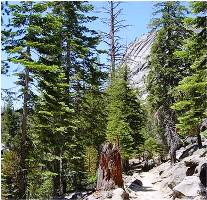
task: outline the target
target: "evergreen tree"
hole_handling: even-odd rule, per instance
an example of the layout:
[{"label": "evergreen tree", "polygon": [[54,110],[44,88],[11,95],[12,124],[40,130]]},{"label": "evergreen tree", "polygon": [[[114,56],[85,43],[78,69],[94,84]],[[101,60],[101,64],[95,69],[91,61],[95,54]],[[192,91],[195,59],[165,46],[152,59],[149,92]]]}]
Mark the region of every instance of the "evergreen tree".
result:
[{"label": "evergreen tree", "polygon": [[2,197],[7,198],[16,198],[17,179],[16,175],[19,169],[20,162],[18,154],[17,155],[18,149],[19,136],[20,128],[20,116],[18,112],[14,110],[12,103],[12,98],[10,94],[7,98],[6,103],[6,107],[2,114],[1,132],[2,138],[3,153],[2,158]]},{"label": "evergreen tree", "polygon": [[[101,82],[104,76],[98,62],[96,46],[99,38],[95,32],[82,25],[86,22],[90,22],[95,17],[85,17],[84,12],[88,12],[93,8],[89,5],[81,2],[53,2],[46,5],[52,10],[36,22],[36,29],[41,31],[30,41],[30,45],[33,46],[39,55],[39,63],[44,69],[48,69],[50,72],[40,71],[35,73],[38,80],[38,86],[40,91],[44,91],[40,96],[36,111],[39,130],[38,132],[41,136],[40,146],[48,137],[52,140],[48,141],[49,147],[45,162],[49,165],[48,170],[56,175],[53,182],[53,196],[60,196],[66,192],[67,187],[66,182],[70,182],[71,186],[70,189],[80,189],[84,175],[84,151],[89,137],[100,138],[100,134],[95,135],[94,124],[99,127],[96,129],[103,135],[103,130],[99,130],[104,126],[99,126],[104,120],[96,115],[89,122],[89,128],[83,127],[86,123],[91,112],[100,111],[97,103],[101,101],[102,96],[99,90],[102,84]],[[90,103],[89,94],[93,94],[93,100],[97,105],[89,108],[90,112],[86,113],[88,110],[86,103]],[[57,130],[60,125],[59,133],[63,139],[59,144],[57,141]],[[51,162],[48,157],[50,153],[54,160]],[[40,9],[44,4],[41,3],[36,5]],[[70,113],[64,109],[71,109]],[[64,117],[56,117],[63,114]],[[89,33],[95,35],[90,37]],[[46,132],[51,134],[49,137]],[[56,153],[54,150],[56,147]],[[68,120],[64,121],[65,118]],[[46,161],[48,158],[49,162]]]},{"label": "evergreen tree", "polygon": [[206,53],[207,46],[206,45],[206,18],[205,14],[207,10],[207,6],[205,2],[192,2],[191,7],[192,13],[198,16],[194,18],[187,18],[186,20],[187,26],[194,30],[192,34],[189,38],[185,40],[182,51],[177,51],[176,54],[180,60],[180,62],[187,62],[189,66],[188,75],[182,79],[179,83],[179,85],[175,88],[174,95],[177,100],[172,107],[174,109],[178,112],[178,122],[177,126],[180,130],[181,134],[194,134],[198,136],[198,143],[201,148],[202,145],[199,131],[200,133],[199,126],[206,115],[206,91],[207,83],[206,74],[207,76],[206,68],[206,64],[207,60]]},{"label": "evergreen tree", "polygon": [[52,20],[56,18],[52,18],[50,14],[46,15],[42,13],[48,11],[48,7],[50,3],[21,2],[20,4],[11,4],[9,7],[11,14],[11,21],[12,23],[7,26],[12,30],[4,30],[3,33],[8,39],[4,44],[4,49],[13,56],[8,61],[18,64],[20,64],[23,70],[17,73],[19,79],[17,83],[18,85],[22,86],[23,104],[21,126],[21,139],[18,145],[19,147],[17,152],[20,157],[20,168],[17,180],[18,189],[17,190],[17,198],[27,198],[26,194],[31,196],[30,192],[31,179],[36,176],[31,166],[36,167],[40,170],[42,169],[37,165],[41,163],[36,163],[35,159],[36,154],[33,152],[36,141],[30,141],[34,138],[30,134],[31,124],[28,123],[29,115],[32,111],[33,105],[31,104],[31,100],[34,95],[31,89],[32,81],[34,78],[35,80],[34,84],[47,74],[54,72],[60,73],[58,70],[58,66],[53,65],[59,63],[55,62],[48,63],[41,60],[50,60],[39,54],[37,47],[43,51],[44,50],[49,48],[53,55],[60,49],[54,48],[54,45],[47,44],[47,40],[53,39],[55,38],[45,38],[44,44],[41,39],[44,35],[48,36],[51,26],[55,29],[60,24],[56,23],[52,24]]},{"label": "evergreen tree", "polygon": [[138,145],[143,142],[142,134],[141,136],[140,131],[142,129],[144,120],[144,115],[141,108],[140,102],[137,97],[135,91],[128,86],[127,74],[127,70],[125,66],[122,66],[116,76],[113,80],[111,86],[107,89],[108,99],[108,104],[107,108],[108,114],[107,138],[110,142],[120,145],[121,152],[124,159],[128,160],[131,155]]},{"label": "evergreen tree", "polygon": [[[67,81],[64,73],[61,68],[53,71],[45,73],[44,76],[42,74],[42,80],[39,81],[39,86],[42,91],[36,106],[37,120],[36,128],[38,136],[41,142],[40,145],[45,144],[42,148],[43,152],[42,162],[47,168],[50,172],[54,173],[53,182],[53,197],[60,196],[66,192],[66,186],[64,180],[65,177],[64,170],[72,168],[72,163],[68,162],[76,157],[75,156],[81,153],[80,151],[77,151],[78,146],[74,132],[75,126],[72,120],[73,111],[72,106],[69,107],[66,103],[68,100],[68,94],[65,93],[65,91],[68,87]],[[65,169],[65,165],[68,167]]]},{"label": "evergreen tree", "polygon": [[[68,87],[65,91],[68,96],[68,101],[66,98],[65,101],[66,105],[73,108],[74,112],[70,119],[75,122],[75,127],[74,132],[70,135],[73,135],[71,142],[73,149],[70,148],[71,159],[67,166],[71,167],[67,169],[73,180],[72,185],[74,189],[80,189],[82,186],[82,181],[84,178],[84,149],[89,137],[94,137],[95,130],[91,131],[91,130],[96,122],[98,127],[102,119],[96,118],[97,114],[93,116],[94,122],[90,118],[89,129],[83,126],[89,118],[90,112],[86,113],[89,109],[85,106],[90,97],[88,96],[92,93],[94,102],[101,97],[99,90],[101,86],[99,82],[102,81],[103,74],[99,66],[98,59],[96,54],[99,52],[96,47],[99,41],[99,37],[96,32],[87,28],[84,23],[93,21],[96,18],[85,15],[94,8],[86,2],[55,2],[51,4],[53,18],[57,19],[60,25],[58,28],[52,28],[53,34],[52,34],[56,39],[56,43],[53,43],[52,37],[49,34],[51,44],[56,45],[58,50],[60,46],[60,51],[57,58],[57,64],[62,66],[67,80]],[[90,108],[90,111],[94,113],[99,110],[97,103],[96,106]],[[52,56],[55,56],[52,51]],[[49,52],[47,56],[51,55]],[[100,131],[101,125],[99,128],[99,133]],[[101,130],[101,131],[103,135],[103,130]]]},{"label": "evergreen tree", "polygon": [[148,99],[153,109],[153,112],[155,112],[162,130],[163,130],[169,146],[170,148],[171,160],[173,164],[175,161],[175,152],[178,145],[179,141],[178,137],[176,133],[175,126],[176,120],[175,113],[170,107],[175,101],[172,94],[172,89],[179,84],[178,83],[182,78],[185,72],[186,64],[179,60],[174,56],[174,52],[182,48],[182,42],[186,37],[188,33],[185,28],[183,23],[185,8],[178,2],[160,2],[155,5],[156,8],[155,15],[161,15],[160,17],[153,20],[151,25],[154,29],[158,31],[157,34],[156,39],[152,47],[150,59],[148,79],[148,88],[149,94]]},{"label": "evergreen tree", "polygon": [[18,152],[20,160],[20,169],[18,172],[18,177],[17,182],[18,187],[17,192],[17,198],[26,199],[27,180],[28,170],[28,165],[27,160],[29,152],[29,147],[28,124],[28,116],[30,104],[30,100],[32,95],[30,88],[31,78],[31,71],[32,67],[37,67],[32,57],[32,50],[28,42],[33,36],[33,32],[29,29],[30,25],[35,23],[34,4],[33,2],[22,2],[20,5],[16,4],[10,4],[8,9],[11,15],[11,21],[5,28],[1,33],[7,38],[3,45],[3,49],[11,56],[8,59],[8,61],[19,64],[23,67],[22,71],[17,73],[18,79],[17,84],[21,86],[21,95],[23,99],[23,104],[21,122],[21,129],[20,142]]},{"label": "evergreen tree", "polygon": [[106,111],[105,106],[106,108],[105,100],[106,98],[104,93],[99,91],[99,90],[90,88],[86,91],[84,96],[83,103],[83,107],[82,107],[80,120],[82,125],[82,129],[85,134],[85,144],[90,146],[91,145],[99,152],[100,145],[105,141],[106,118]]},{"label": "evergreen tree", "polygon": [[13,149],[14,147],[14,142],[16,135],[17,137],[19,126],[19,116],[17,112],[15,112],[15,111],[12,104],[12,98],[9,96],[6,101],[6,105],[5,109],[2,114],[2,142],[5,146],[5,147],[9,149]]},{"label": "evergreen tree", "polygon": [[[4,1],[4,3],[2,0],[1,5],[1,30],[5,29],[5,25],[9,22],[5,19],[7,18],[8,20],[9,16],[10,12],[9,13],[8,5],[8,1]],[[8,61],[6,60],[1,59],[1,74],[7,74],[9,66]],[[2,56],[4,53],[3,46],[7,39],[5,35],[3,34],[1,34],[1,44],[2,46],[1,45]],[[3,59],[3,56],[2,57]]]}]

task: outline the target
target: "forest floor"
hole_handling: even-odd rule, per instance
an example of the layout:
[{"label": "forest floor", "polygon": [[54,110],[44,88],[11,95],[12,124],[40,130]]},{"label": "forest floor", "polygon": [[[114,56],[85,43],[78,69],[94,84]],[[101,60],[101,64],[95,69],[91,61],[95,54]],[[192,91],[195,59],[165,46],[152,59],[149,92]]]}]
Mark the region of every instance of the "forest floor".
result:
[{"label": "forest floor", "polygon": [[151,171],[147,172],[144,172],[140,174],[141,180],[143,185],[138,190],[133,192],[133,194],[130,199],[145,200],[170,200],[169,193],[165,193],[158,184],[154,185],[153,182],[154,182],[156,178],[155,174]]},{"label": "forest floor", "polygon": [[159,186],[159,184],[154,185],[153,182],[154,182],[156,178],[155,174],[151,171],[147,172],[143,172],[140,174],[138,175],[141,177],[142,185],[143,183],[142,187],[141,187],[135,191],[136,190],[133,190],[133,194],[129,195],[132,197],[129,199],[140,200],[170,200],[169,193],[166,192],[166,194]]}]

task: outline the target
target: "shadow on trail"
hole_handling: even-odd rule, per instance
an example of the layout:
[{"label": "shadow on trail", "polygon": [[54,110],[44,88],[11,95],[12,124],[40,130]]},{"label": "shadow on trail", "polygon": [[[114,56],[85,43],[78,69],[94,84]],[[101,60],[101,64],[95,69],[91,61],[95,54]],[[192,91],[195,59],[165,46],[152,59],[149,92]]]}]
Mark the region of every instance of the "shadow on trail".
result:
[{"label": "shadow on trail", "polygon": [[128,187],[135,192],[141,191],[145,192],[154,191],[158,191],[151,188],[153,187],[145,186],[138,186],[134,187]]}]

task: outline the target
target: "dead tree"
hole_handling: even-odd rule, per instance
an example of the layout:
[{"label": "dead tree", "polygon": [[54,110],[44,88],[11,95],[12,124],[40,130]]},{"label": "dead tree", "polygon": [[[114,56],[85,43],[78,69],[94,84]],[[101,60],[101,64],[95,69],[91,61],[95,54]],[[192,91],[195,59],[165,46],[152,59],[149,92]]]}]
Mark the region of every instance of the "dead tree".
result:
[{"label": "dead tree", "polygon": [[123,9],[119,9],[120,2],[109,1],[108,4],[109,5],[105,8],[102,8],[106,11],[104,12],[109,15],[109,18],[102,19],[103,23],[105,24],[109,27],[109,31],[107,33],[103,33],[105,37],[106,38],[104,42],[108,45],[109,49],[108,53],[110,65],[110,79],[112,79],[113,75],[115,72],[116,68],[116,64],[121,60],[123,54],[122,52],[127,48],[120,42],[122,38],[120,37],[118,33],[124,28],[125,28],[130,25],[124,25],[125,20],[121,19],[119,19]]},{"label": "dead tree", "polygon": [[100,157],[99,165],[97,173],[97,185],[96,189],[99,190],[110,190],[119,187],[123,188],[122,169],[121,161],[121,157],[118,146],[114,145],[111,143],[107,143],[103,145]]}]

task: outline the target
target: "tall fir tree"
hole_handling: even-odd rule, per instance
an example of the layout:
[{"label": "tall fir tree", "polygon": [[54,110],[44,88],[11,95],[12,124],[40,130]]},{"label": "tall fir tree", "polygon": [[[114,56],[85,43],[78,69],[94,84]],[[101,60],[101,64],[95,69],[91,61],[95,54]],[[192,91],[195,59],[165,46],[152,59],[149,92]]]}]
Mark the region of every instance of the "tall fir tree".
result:
[{"label": "tall fir tree", "polygon": [[182,79],[179,84],[174,90],[174,94],[176,101],[172,107],[178,114],[178,122],[177,126],[180,130],[181,134],[186,135],[197,135],[198,139],[198,144],[200,148],[202,146],[199,127],[202,121],[206,116],[206,93],[207,81],[206,77],[207,73],[206,68],[207,59],[206,52],[207,47],[206,44],[206,16],[207,6],[205,2],[192,2],[191,5],[192,14],[198,15],[194,18],[188,18],[185,20],[188,27],[194,31],[190,37],[184,41],[183,47],[181,51],[177,51],[175,54],[180,60],[180,61],[185,63],[187,61],[189,67],[187,76]]},{"label": "tall fir tree", "polygon": [[31,24],[35,24],[34,4],[33,2],[22,2],[21,5],[15,4],[10,4],[8,7],[8,11],[11,15],[11,20],[2,32],[2,34],[8,39],[3,43],[3,48],[10,56],[7,60],[16,64],[20,64],[23,68],[20,72],[16,73],[18,77],[17,84],[21,86],[21,94],[23,101],[22,113],[21,122],[21,131],[19,148],[18,153],[20,160],[20,169],[18,172],[17,186],[18,184],[17,194],[16,198],[25,199],[27,195],[26,193],[27,187],[28,163],[27,161],[29,153],[29,146],[28,123],[28,117],[30,104],[30,100],[32,95],[30,88],[30,84],[32,80],[31,73],[32,67],[36,68],[34,60],[32,58],[32,50],[28,42],[33,36],[33,32],[29,28]]},{"label": "tall fir tree", "polygon": [[157,17],[152,21],[151,25],[153,29],[157,30],[157,35],[154,43],[151,50],[150,60],[149,67],[148,81],[147,85],[149,93],[148,99],[153,108],[152,112],[156,113],[161,128],[161,132],[164,132],[165,138],[170,148],[171,160],[173,164],[175,161],[175,152],[179,142],[175,127],[176,119],[175,113],[170,107],[175,101],[172,93],[172,89],[179,84],[178,83],[182,78],[185,73],[186,63],[179,60],[174,56],[174,52],[182,48],[182,41],[188,36],[188,32],[185,28],[183,21],[185,14],[186,9],[182,6],[180,2],[160,2],[155,5],[156,11],[153,13],[156,15],[162,15]]},{"label": "tall fir tree", "polygon": [[[83,14],[89,12],[92,8],[89,4],[80,2],[52,2],[46,5],[52,10],[40,19],[36,25],[38,30],[42,30],[33,39],[30,43],[35,49],[39,55],[39,61],[43,67],[46,65],[50,72],[43,71],[35,74],[38,80],[38,89],[45,92],[41,94],[37,107],[37,113],[39,132],[42,141],[46,140],[50,137],[49,143],[52,148],[48,149],[48,153],[55,159],[51,162],[44,161],[50,166],[49,171],[56,174],[53,180],[53,196],[60,196],[69,189],[69,184],[65,184],[69,181],[72,186],[71,189],[81,189],[84,177],[84,153],[86,142],[89,136],[94,138],[94,132],[90,131],[96,121],[98,125],[103,120],[99,118],[89,122],[90,130],[83,127],[84,122],[88,120],[89,114],[85,114],[87,109],[84,105],[88,91],[93,91],[93,98],[102,98],[100,94],[101,82],[104,76],[98,62],[96,45],[98,44],[99,38],[96,32],[87,28],[83,24],[95,19],[92,17],[88,17]],[[60,145],[57,141],[55,127],[62,127],[59,133],[64,138]],[[94,106],[89,109],[94,113],[99,105]],[[49,124],[45,127],[47,120],[42,120],[42,118],[51,119]],[[66,112],[65,108],[72,109],[70,114]],[[58,105],[58,97],[61,101],[61,105]],[[48,136],[45,132],[49,132],[53,135]],[[41,3],[37,5],[41,9],[42,5]],[[63,113],[61,115],[61,109],[63,109]],[[52,70],[55,66],[56,64],[56,69]],[[56,117],[62,115],[65,117]],[[56,146],[56,152],[53,150]],[[100,131],[103,135],[103,130]],[[51,116],[46,116],[52,114]]]}]

